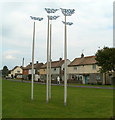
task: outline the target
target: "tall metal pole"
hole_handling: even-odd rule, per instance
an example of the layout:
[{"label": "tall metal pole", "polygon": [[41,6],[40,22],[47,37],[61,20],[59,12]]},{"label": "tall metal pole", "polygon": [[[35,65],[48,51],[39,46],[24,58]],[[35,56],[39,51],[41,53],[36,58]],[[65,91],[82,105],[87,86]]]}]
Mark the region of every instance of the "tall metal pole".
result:
[{"label": "tall metal pole", "polygon": [[49,87],[48,89],[49,85],[48,86],[49,82],[49,15],[48,17],[48,23],[47,36],[47,75],[46,88],[46,101],[48,104],[49,100]]},{"label": "tall metal pole", "polygon": [[64,66],[65,69],[64,74],[64,104],[66,107],[67,99],[67,37],[66,24],[66,14],[65,16],[65,35],[64,48],[64,61],[65,59]]},{"label": "tall metal pole", "polygon": [[35,22],[34,20],[33,33],[33,39],[32,52],[32,79],[31,83],[32,81],[31,88],[31,100],[33,100],[33,92],[34,86],[33,85],[34,79],[33,81],[34,77],[34,50],[35,38]]},{"label": "tall metal pole", "polygon": [[[54,20],[58,18],[60,16],[48,16],[48,29],[47,33],[48,31],[47,36],[47,76],[46,89],[46,100],[47,104],[50,98],[51,100],[51,24],[50,27],[50,35],[49,34],[49,22],[50,20]],[[55,9],[45,8],[45,9],[48,14],[53,13],[54,13],[58,10],[60,9]],[[50,41],[49,39],[49,35],[50,37]]]},{"label": "tall metal pole", "polygon": [[49,99],[51,99],[51,36],[52,32],[51,34],[52,30],[52,25],[50,23],[50,44],[49,57],[50,62],[49,65]]},{"label": "tall metal pole", "polygon": [[24,67],[24,59],[23,57],[22,63],[22,67]]},{"label": "tall metal pole", "polygon": [[[24,66],[24,59],[23,57],[22,64],[22,69]],[[23,81],[24,75],[22,73],[22,83]]]},{"label": "tall metal pole", "polygon": [[65,22],[61,21],[65,24],[65,34],[64,47],[64,62],[65,60],[64,65],[65,70],[64,73],[64,104],[66,107],[67,101],[67,32],[66,25],[71,25],[74,23],[66,22],[66,16],[71,16],[74,12],[76,10],[72,9],[66,9],[60,8],[65,17]]}]

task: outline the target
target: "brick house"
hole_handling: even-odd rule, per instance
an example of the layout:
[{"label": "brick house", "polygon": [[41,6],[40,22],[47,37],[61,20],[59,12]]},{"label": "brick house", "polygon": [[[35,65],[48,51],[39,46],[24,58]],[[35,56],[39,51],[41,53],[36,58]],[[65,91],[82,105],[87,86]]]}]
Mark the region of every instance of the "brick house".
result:
[{"label": "brick house", "polygon": [[[29,63],[26,67],[23,67],[23,79],[31,80],[32,68],[32,63],[30,61],[30,65]],[[38,79],[40,75],[39,71],[40,73],[40,69],[43,64],[44,63],[38,63],[38,60],[34,65],[34,80],[35,80],[37,76],[37,80]]]}]

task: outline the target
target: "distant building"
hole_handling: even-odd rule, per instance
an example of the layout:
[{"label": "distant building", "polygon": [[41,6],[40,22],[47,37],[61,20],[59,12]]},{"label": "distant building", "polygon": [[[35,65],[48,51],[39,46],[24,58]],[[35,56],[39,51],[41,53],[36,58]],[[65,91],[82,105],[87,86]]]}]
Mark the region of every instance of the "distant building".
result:
[{"label": "distant building", "polygon": [[95,58],[97,57],[93,56],[90,56],[84,57],[83,53],[80,58],[75,58],[68,66],[69,75],[69,79],[76,81],[79,83],[84,84],[97,84],[95,83],[99,82],[103,83],[103,74],[99,73],[99,66],[97,66]]},{"label": "distant building", "polygon": [[[26,79],[31,80],[32,68],[32,63],[30,61],[30,64],[25,67],[23,67],[23,78]],[[34,80],[38,81],[39,78],[40,80],[40,69],[43,64],[44,63],[40,63],[37,61],[34,65]]]},{"label": "distant building", "polygon": [[[52,80],[56,80],[59,75],[60,79],[60,80],[64,80],[64,59],[63,61],[61,57],[58,61],[51,61],[51,78]],[[42,80],[46,80],[47,70],[47,63],[45,63],[40,69],[40,77]],[[70,64],[70,60],[67,60],[67,65]]]},{"label": "distant building", "polygon": [[22,67],[18,66],[15,66],[11,71],[10,69],[10,74],[7,76],[11,76],[13,78],[22,78],[22,74],[23,70]]}]

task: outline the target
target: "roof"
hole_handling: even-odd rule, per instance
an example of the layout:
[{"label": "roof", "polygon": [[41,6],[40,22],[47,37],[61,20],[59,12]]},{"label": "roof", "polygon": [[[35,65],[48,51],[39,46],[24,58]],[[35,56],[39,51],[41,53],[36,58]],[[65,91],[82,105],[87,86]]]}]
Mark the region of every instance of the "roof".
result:
[{"label": "roof", "polygon": [[18,67],[22,68],[20,66],[15,66],[11,71],[15,70],[17,67]]},{"label": "roof", "polygon": [[[57,61],[52,61],[51,63],[51,67],[54,68],[60,67],[64,64],[64,60],[61,60]],[[46,68],[47,67],[47,63],[46,63],[40,68]]]},{"label": "roof", "polygon": [[76,58],[67,66],[74,66],[87,65],[96,64],[96,59],[95,61],[96,56],[88,56],[86,57]]},{"label": "roof", "polygon": [[[36,63],[38,64],[34,64],[34,68],[36,69],[40,69],[41,67],[42,65],[43,67],[43,63]],[[32,69],[32,64],[30,64],[25,67],[22,68],[24,69]]]}]

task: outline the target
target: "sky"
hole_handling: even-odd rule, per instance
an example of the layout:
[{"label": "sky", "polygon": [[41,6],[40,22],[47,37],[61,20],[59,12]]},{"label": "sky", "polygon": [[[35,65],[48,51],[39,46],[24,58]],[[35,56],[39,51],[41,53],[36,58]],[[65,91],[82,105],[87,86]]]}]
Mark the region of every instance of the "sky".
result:
[{"label": "sky", "polygon": [[[13,1],[7,0],[0,0],[0,7],[1,11],[0,14],[1,18],[0,26],[1,30],[0,35],[1,40],[0,41],[0,51],[1,55],[0,64],[0,69],[2,69],[4,65],[8,66],[8,69],[11,69],[16,66],[21,66],[23,57],[25,61],[24,64],[25,66],[29,64],[32,60],[32,49],[33,27],[33,20],[31,20],[30,16],[43,17],[43,21],[36,21],[35,44],[35,58],[34,62],[38,61],[45,63],[47,59],[47,14],[44,8],[66,8],[75,9],[75,13],[71,16],[67,16],[67,22],[73,22],[73,25],[67,27],[67,57],[71,62],[75,57],[80,57],[82,53],[86,56],[90,56],[95,55],[98,49],[102,49],[105,46],[109,47],[113,47],[113,0],[36,0],[23,0],[11,0]],[[64,17],[60,10],[55,13],[50,15],[59,15],[60,17],[56,20],[52,22],[52,60],[57,60],[61,57],[64,58],[64,25],[62,22],[64,19]]]}]

